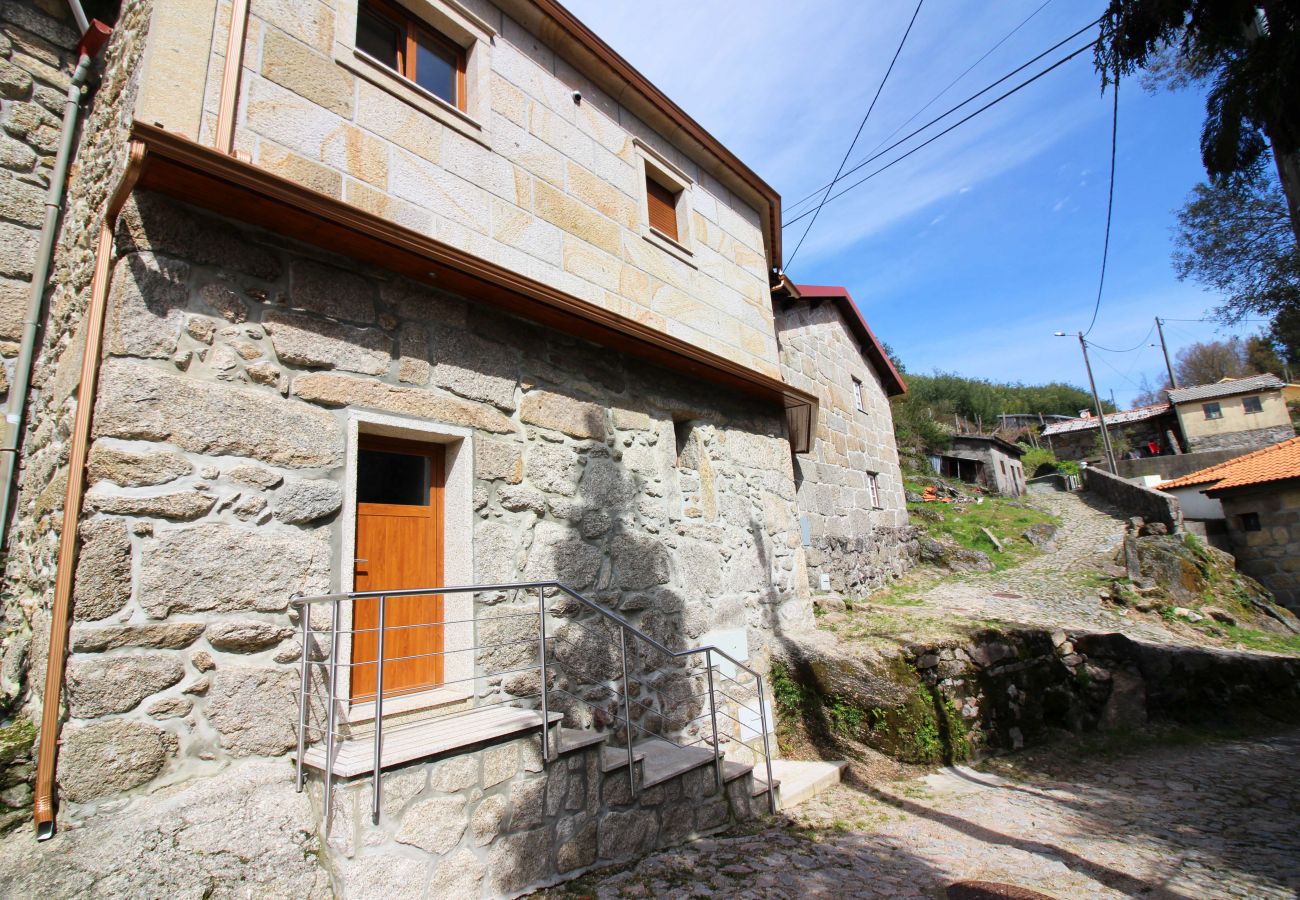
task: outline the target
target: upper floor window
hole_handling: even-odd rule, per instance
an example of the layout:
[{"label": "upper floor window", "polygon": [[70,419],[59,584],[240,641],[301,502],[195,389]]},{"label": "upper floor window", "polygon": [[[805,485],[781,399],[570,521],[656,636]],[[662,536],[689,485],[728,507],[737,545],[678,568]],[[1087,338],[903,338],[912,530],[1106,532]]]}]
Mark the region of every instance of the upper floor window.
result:
[{"label": "upper floor window", "polygon": [[1203,404],[1203,410],[1205,419],[1209,420],[1222,419],[1222,412],[1220,403],[1216,402],[1211,402]]},{"label": "upper floor window", "polygon": [[680,193],[662,185],[647,172],[646,181],[646,191],[649,226],[675,241],[679,241],[677,206]]},{"label": "upper floor window", "polygon": [[1248,396],[1243,399],[1243,409],[1245,413],[1249,414],[1262,412],[1262,399],[1258,396]]},{"label": "upper floor window", "polygon": [[878,474],[874,473],[867,473],[867,485],[873,509],[882,509],[881,497]]},{"label": "upper floor window", "polygon": [[395,6],[381,0],[363,0],[358,11],[356,46],[358,50],[393,70],[426,91],[462,111],[466,109],[466,53],[463,48]]},{"label": "upper floor window", "polygon": [[855,405],[857,410],[865,412],[863,396],[863,386],[861,381],[854,377],[852,380]]}]

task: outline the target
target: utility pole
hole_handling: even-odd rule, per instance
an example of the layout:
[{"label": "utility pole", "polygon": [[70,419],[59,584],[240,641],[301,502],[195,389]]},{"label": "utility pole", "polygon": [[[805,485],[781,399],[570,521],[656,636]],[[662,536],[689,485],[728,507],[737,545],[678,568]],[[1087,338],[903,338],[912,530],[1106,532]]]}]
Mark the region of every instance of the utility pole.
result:
[{"label": "utility pole", "polygon": [[1178,386],[1163,333],[1162,322],[1160,318],[1156,316],[1155,321],[1167,369],[1168,376],[1171,388],[1176,389]]},{"label": "utility pole", "polygon": [[1087,351],[1087,343],[1082,332],[1078,332],[1078,338],[1082,349],[1085,366],[1089,381],[1091,390],[1100,421],[1100,427],[1109,469],[1112,474],[1118,474],[1117,467],[1106,423],[1105,415],[1098,395]]}]

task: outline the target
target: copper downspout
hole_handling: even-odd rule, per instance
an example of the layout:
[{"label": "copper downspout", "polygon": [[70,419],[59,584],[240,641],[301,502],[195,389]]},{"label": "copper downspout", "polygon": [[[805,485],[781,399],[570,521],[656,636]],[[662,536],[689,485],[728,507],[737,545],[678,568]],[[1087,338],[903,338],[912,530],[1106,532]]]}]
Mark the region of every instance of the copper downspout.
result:
[{"label": "copper downspout", "polygon": [[214,145],[220,151],[231,155],[234,151],[235,122],[240,76],[249,12],[249,0],[233,0],[232,5],[224,67],[220,88],[216,129]]},{"label": "copper downspout", "polygon": [[103,341],[103,331],[111,272],[114,231],[117,218],[139,177],[146,154],[146,145],[132,140],[126,166],[121,179],[110,201],[100,228],[87,320],[86,338],[77,397],[77,407],[71,438],[68,472],[52,610],[35,785],[34,812],[38,840],[45,840],[54,835],[54,775],[60,719],[60,698],[64,674],[70,610],[78,546],[78,532],[92,419]]}]

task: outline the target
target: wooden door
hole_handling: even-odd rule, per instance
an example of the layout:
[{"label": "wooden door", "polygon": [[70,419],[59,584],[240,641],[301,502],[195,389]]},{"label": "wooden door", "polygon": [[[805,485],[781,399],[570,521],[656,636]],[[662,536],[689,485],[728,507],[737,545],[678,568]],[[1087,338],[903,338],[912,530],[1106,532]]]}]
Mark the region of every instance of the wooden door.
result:
[{"label": "wooden door", "polygon": [[[359,446],[357,476],[355,591],[416,589],[441,585],[443,576],[443,503],[444,457],[443,446],[362,435]],[[443,656],[434,654],[443,651],[443,601],[440,595],[387,598],[385,610],[384,669],[384,698],[409,695],[438,686],[443,680]],[[351,694],[352,703],[373,703],[376,689],[379,600],[367,599],[354,603]]]}]

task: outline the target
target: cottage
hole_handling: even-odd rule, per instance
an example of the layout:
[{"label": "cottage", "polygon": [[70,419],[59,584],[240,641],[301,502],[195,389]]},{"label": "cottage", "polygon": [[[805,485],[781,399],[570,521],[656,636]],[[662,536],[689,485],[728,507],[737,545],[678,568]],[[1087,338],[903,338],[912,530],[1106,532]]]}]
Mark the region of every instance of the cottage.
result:
[{"label": "cottage", "polygon": [[1300,572],[1296,571],[1295,562],[1300,556],[1300,437],[1291,439],[1162,484],[1159,490],[1179,496],[1192,492],[1201,494],[1209,515],[1216,506],[1226,526],[1230,552],[1236,557],[1238,569],[1259,581],[1274,594],[1278,602],[1300,612]]},{"label": "cottage", "polygon": [[983,435],[955,435],[949,448],[937,458],[937,470],[941,475],[981,486],[991,491],[1013,497],[1023,494],[1026,488],[1026,480],[1020,459],[1024,452],[1020,447],[1001,438]]},{"label": "cottage", "polygon": [[[1122,458],[1133,455],[1142,457],[1175,453],[1184,450],[1178,418],[1170,404],[1164,403],[1104,414],[1105,423],[1118,457]],[[1079,417],[1050,423],[1041,431],[1041,436],[1058,458],[1095,463],[1105,459],[1100,431],[1101,419],[1089,410]]]},{"label": "cottage", "polygon": [[1265,374],[1238,379],[1227,379],[1214,384],[1200,385],[1169,391],[1169,400],[1174,407],[1188,449],[1193,452],[1234,449],[1246,450],[1269,446],[1293,437],[1295,433],[1283,393],[1286,384],[1275,375]]},{"label": "cottage", "polygon": [[798,509],[809,577],[813,588],[828,587],[837,591],[862,593],[904,573],[916,558],[915,530],[909,526],[889,398],[905,393],[907,387],[845,288],[798,284],[781,293],[776,305],[776,326],[784,380],[818,397],[819,416],[809,451],[795,456]]},{"label": "cottage", "polygon": [[[2,336],[28,342],[6,361],[19,470],[5,570],[4,704],[39,723],[34,815],[41,838],[71,815],[83,826],[23,864],[74,873],[106,834],[122,860],[120,893],[164,893],[157,874],[210,884],[214,860],[257,858],[238,873],[249,893],[373,895],[394,884],[426,884],[436,896],[512,895],[775,808],[773,718],[764,679],[776,633],[811,623],[808,553],[799,523],[816,494],[822,533],[868,535],[824,565],[868,579],[898,570],[908,534],[885,395],[902,387],[872,339],[848,319],[810,340],[842,355],[826,370],[803,359],[773,310],[773,287],[782,288],[779,195],[573,16],[551,0],[286,0],[273,4],[182,0],[125,4],[103,49],[50,4],[16,0],[0,16],[18,62],[59,89],[101,67],[77,140],[55,159],[49,84],[7,87],[5,130],[42,149],[59,221],[49,281],[38,259],[39,191],[27,227],[4,225],[6,275],[35,281],[30,312],[45,328]],[[29,316],[25,291],[5,289],[5,328]],[[0,874],[0,894],[40,880],[22,867]],[[847,377],[861,380],[864,411],[855,409]]]}]

